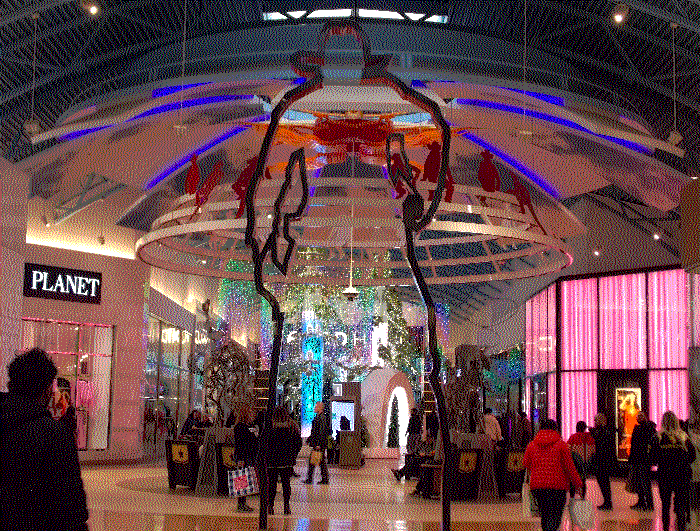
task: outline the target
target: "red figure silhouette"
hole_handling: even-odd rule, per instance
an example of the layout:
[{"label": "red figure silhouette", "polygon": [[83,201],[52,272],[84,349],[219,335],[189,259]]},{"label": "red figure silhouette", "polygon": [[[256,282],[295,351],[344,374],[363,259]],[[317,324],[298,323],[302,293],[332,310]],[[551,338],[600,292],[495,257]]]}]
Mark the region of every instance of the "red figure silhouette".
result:
[{"label": "red figure silhouette", "polygon": [[223,175],[222,169],[223,165],[223,161],[218,161],[203,184],[197,191],[195,197],[195,209],[190,219],[190,220],[198,213],[202,206],[208,201],[210,193],[219,183]]},{"label": "red figure silhouette", "polygon": [[487,192],[492,193],[500,190],[500,179],[498,171],[492,161],[494,155],[487,150],[481,153],[483,159],[480,164],[478,174],[478,178],[483,189]]},{"label": "red figure silhouette", "polygon": [[198,155],[194,154],[191,158],[191,165],[187,172],[185,189],[186,193],[191,195],[196,193],[200,180],[200,174],[199,169],[197,163],[197,159]]},{"label": "red figure silhouette", "polygon": [[[433,142],[428,145],[429,153],[425,162],[423,178],[420,180],[436,184],[437,182],[441,161],[441,148],[440,144],[436,142]],[[445,202],[451,202],[454,189],[454,182],[449,166],[446,172],[445,195]],[[430,189],[428,200],[431,201],[434,196],[434,191]]]},{"label": "red figure silhouette", "polygon": [[512,171],[509,172],[513,182],[513,188],[506,192],[516,197],[519,202],[521,213],[525,215],[525,206],[529,209],[535,221],[544,234],[547,234],[540,222],[534,210],[531,200],[530,192],[529,191]]},{"label": "red figure silhouette", "polygon": [[406,167],[403,159],[399,153],[394,153],[391,158],[392,164],[389,173],[394,184],[397,195],[396,199],[401,199],[407,192],[402,183],[402,177],[408,175],[408,170]]},{"label": "red figure silhouette", "polygon": [[[258,156],[255,156],[247,161],[246,165],[232,186],[233,190],[237,195],[239,202],[239,207],[235,217],[237,219],[241,217],[245,209],[245,200],[246,192],[258,161]],[[265,178],[269,180],[271,176],[269,168],[266,168],[265,173]]]}]

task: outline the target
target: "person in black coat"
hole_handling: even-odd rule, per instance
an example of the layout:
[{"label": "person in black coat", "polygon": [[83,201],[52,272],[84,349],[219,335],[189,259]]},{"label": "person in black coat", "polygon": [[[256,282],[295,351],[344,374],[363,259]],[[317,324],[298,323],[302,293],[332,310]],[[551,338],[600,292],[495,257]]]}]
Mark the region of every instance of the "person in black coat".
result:
[{"label": "person in black coat", "polygon": [[[243,408],[238,417],[238,421],[234,427],[235,457],[237,461],[239,468],[255,466],[258,445],[256,436],[253,432],[255,427],[252,407]],[[255,510],[246,504],[246,496],[242,496],[238,498],[238,511],[243,512],[252,512]]]},{"label": "person in black coat", "polygon": [[[321,402],[317,402],[314,410],[316,415],[312,423],[310,436],[307,440],[307,444],[315,451],[320,451],[322,454],[320,464],[322,479],[320,484],[328,484],[328,470],[326,456],[326,452],[328,444],[329,429],[327,417],[324,412],[324,404]],[[315,467],[309,460],[306,484],[312,484]]]},{"label": "person in black coat", "polygon": [[594,421],[595,425],[591,432],[594,440],[596,449],[591,461],[592,468],[603,497],[603,504],[597,507],[600,510],[612,510],[611,491],[610,477],[615,465],[616,458],[614,434],[607,426],[607,417],[602,413],[598,413],[595,417]]},{"label": "person in black coat", "polygon": [[654,423],[647,420],[645,413],[640,411],[637,416],[637,420],[638,424],[634,427],[631,439],[631,446],[629,459],[630,471],[630,479],[632,484],[638,495],[638,502],[630,508],[642,510],[653,510],[653,500],[651,488],[651,463],[650,448],[652,443],[652,439],[656,437],[656,427]]},{"label": "person in black coat", "polygon": [[53,381],[57,373],[56,366],[42,349],[32,349],[16,357],[8,366],[8,392],[0,407],[0,531],[43,531],[57,529],[76,531],[87,531],[88,510],[75,441],[65,424],[52,419],[47,406],[52,395]]},{"label": "person in black coat", "polygon": [[676,515],[676,531],[685,531],[688,513],[689,495],[692,472],[691,465],[696,457],[695,448],[689,438],[680,428],[678,419],[673,412],[668,411],[662,416],[661,429],[658,435],[652,438],[651,455],[651,463],[658,465],[657,477],[662,508],[662,521],[663,531],[669,531],[670,523],[670,508],[672,494],[674,499],[674,511]]},{"label": "person in black coat", "polygon": [[297,431],[286,407],[282,405],[277,407],[273,413],[272,420],[272,430],[270,436],[270,460],[268,464],[269,476],[268,490],[269,494],[268,514],[274,514],[274,502],[276,494],[277,478],[281,477],[284,505],[284,515],[290,514],[290,501],[291,493],[290,478],[296,461],[296,457],[302,445],[301,435]]}]

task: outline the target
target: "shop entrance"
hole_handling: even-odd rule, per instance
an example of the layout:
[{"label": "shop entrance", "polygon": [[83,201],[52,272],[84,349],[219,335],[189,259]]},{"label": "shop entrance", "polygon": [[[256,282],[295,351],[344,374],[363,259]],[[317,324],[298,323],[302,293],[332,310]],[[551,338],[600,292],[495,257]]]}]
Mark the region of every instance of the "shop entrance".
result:
[{"label": "shop entrance", "polygon": [[649,400],[648,393],[648,379],[646,370],[603,370],[598,372],[598,411],[604,413],[608,420],[608,425],[615,431],[615,440],[618,468],[618,474],[626,474],[630,447],[632,430],[637,423],[636,418],[639,411],[648,411]]}]

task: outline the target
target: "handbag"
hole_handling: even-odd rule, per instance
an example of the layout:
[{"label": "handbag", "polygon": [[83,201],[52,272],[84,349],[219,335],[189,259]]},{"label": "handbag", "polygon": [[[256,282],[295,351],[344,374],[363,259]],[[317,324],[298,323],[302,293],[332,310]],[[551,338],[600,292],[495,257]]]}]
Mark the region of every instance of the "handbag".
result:
[{"label": "handbag", "polygon": [[228,471],[229,496],[234,497],[240,497],[259,493],[259,484],[257,474],[253,467],[244,467]]},{"label": "handbag", "polygon": [[321,451],[313,450],[311,451],[310,460],[310,464],[314,466],[320,465],[323,456],[323,452]]},{"label": "handbag", "polygon": [[594,516],[592,504],[589,500],[577,498],[571,498],[569,505],[569,514],[572,525],[577,526],[581,529],[586,530],[592,529],[594,526]]},{"label": "handbag", "polygon": [[530,475],[529,471],[526,471],[521,493],[522,497],[522,503],[523,517],[527,518],[531,518],[539,516],[539,512],[536,501],[530,489],[529,483],[530,479]]}]

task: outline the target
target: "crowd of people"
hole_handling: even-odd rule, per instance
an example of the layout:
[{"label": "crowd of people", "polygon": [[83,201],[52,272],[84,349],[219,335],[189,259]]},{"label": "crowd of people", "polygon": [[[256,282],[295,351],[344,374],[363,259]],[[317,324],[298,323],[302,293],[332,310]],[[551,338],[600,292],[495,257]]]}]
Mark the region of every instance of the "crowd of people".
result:
[{"label": "crowd of people", "polygon": [[[8,392],[0,394],[0,498],[2,502],[1,531],[60,529],[87,530],[88,513],[71,415],[55,418],[51,415],[60,400],[56,365],[42,349],[32,349],[18,355],[8,366]],[[487,408],[477,427],[497,445],[525,448],[524,464],[529,476],[529,487],[540,513],[543,531],[558,531],[568,495],[586,497],[586,476],[594,474],[603,500],[598,510],[612,510],[611,477],[618,469],[614,434],[604,413],[596,414],[593,428],[581,421],[576,424],[576,432],[564,443],[554,420],[544,419],[533,439],[531,423],[523,412],[511,418],[507,426]],[[640,411],[631,436],[627,490],[638,495],[638,501],[631,508],[643,511],[653,510],[652,467],[656,466],[663,531],[669,531],[672,499],[676,518],[675,531],[685,531],[691,508],[700,509],[700,444],[700,430],[689,432],[687,423],[682,423],[672,411],[663,414],[659,428]],[[302,444],[300,425],[291,415],[287,404],[274,408],[270,424],[269,491],[269,513],[273,515],[278,479],[282,485],[284,514],[290,514],[291,480]],[[413,408],[407,431],[407,453],[404,467],[392,471],[397,480],[419,477],[414,495],[429,495],[432,483],[421,478],[420,465],[426,463],[441,464],[444,458],[437,417],[430,413],[425,420],[426,432],[423,438],[423,420],[417,408]],[[252,407],[244,407],[227,418],[226,425],[234,428],[235,458],[239,467],[256,467],[258,458],[258,440],[264,428],[264,415],[255,416]],[[315,416],[307,442],[312,450],[304,483],[313,484],[316,465],[320,466],[321,484],[329,484],[326,450],[332,432],[324,404],[320,402],[315,405]],[[183,424],[180,436],[187,437],[212,424],[200,411],[194,409]],[[244,495],[238,498],[238,511],[253,512]],[[60,496],[36,495],[60,491]]]}]

